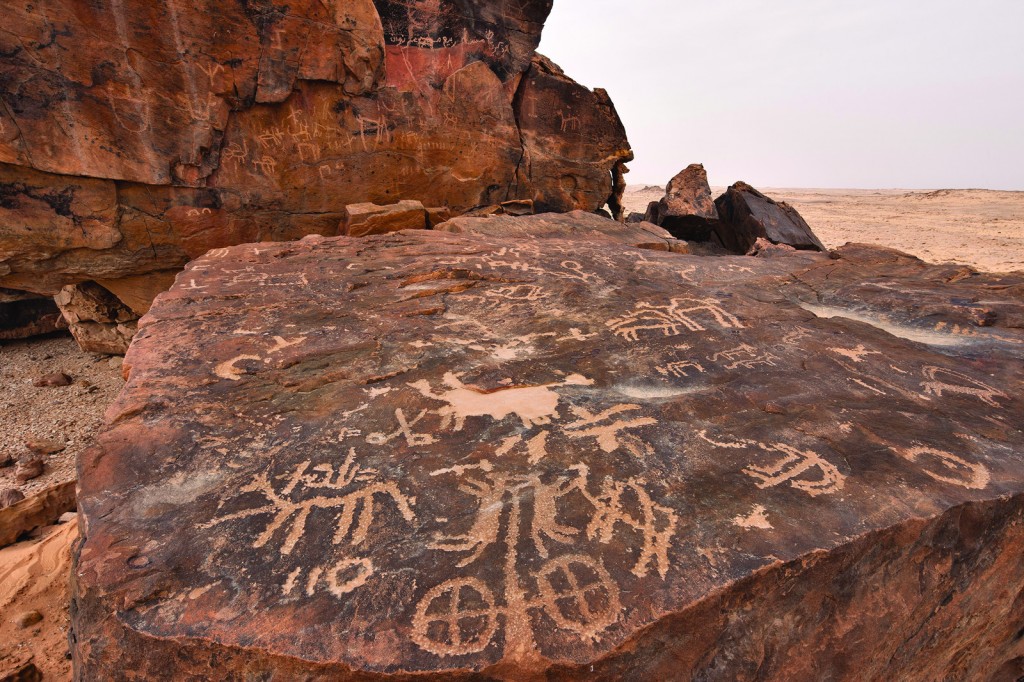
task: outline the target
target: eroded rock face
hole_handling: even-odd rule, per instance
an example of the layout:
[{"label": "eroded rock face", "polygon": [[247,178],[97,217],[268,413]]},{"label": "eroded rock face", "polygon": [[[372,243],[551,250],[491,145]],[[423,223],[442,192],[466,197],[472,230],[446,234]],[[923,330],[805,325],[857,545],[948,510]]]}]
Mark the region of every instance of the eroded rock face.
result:
[{"label": "eroded rock face", "polygon": [[[198,259],[146,316],[126,359],[129,384],[108,413],[111,423],[79,465],[84,542],[75,571],[74,658],[78,679],[204,675],[318,679],[397,679],[407,675],[485,679],[989,679],[1023,655],[1024,513],[1024,380],[1021,279],[940,270],[889,252],[856,246],[836,257],[797,251],[768,258],[684,256],[596,240],[412,231],[378,236],[239,246]],[[938,313],[969,327],[970,335],[934,322]],[[993,312],[972,324],[969,303]]]},{"label": "eroded rock face", "polygon": [[510,200],[535,200],[557,210],[597,210],[618,192],[613,175],[632,154],[607,94],[584,89],[534,53],[552,0],[499,3],[482,0],[293,0],[228,3],[211,0],[186,5],[174,0],[99,0],[84,8],[69,0],[45,5],[21,1],[9,8],[0,47],[0,286],[51,295],[67,284],[128,278],[177,268],[208,250],[243,242],[293,240],[309,234],[337,235],[345,206],[363,202],[391,204],[404,198],[457,213]]},{"label": "eroded rock face", "polygon": [[16,291],[0,289],[0,340],[8,340],[28,338],[33,336],[51,333],[66,328],[67,325],[53,299]]},{"label": "eroded rock face", "polygon": [[125,305],[111,292],[95,282],[65,286],[54,299],[77,342],[84,350],[114,355],[124,355],[136,331],[139,315]]},{"label": "eroded rock face", "polygon": [[827,251],[806,222],[794,208],[784,202],[776,202],[746,183],[738,182],[728,188],[726,192],[714,201],[721,221],[715,229],[716,239],[731,252],[743,254],[751,250],[759,238],[778,244],[787,245],[802,250]]},{"label": "eroded rock face", "polygon": [[665,196],[660,200],[650,204],[645,219],[650,222],[663,227],[679,238],[700,241],[708,241],[717,224],[719,217],[703,165],[699,164],[692,164],[677,175],[667,184]]}]

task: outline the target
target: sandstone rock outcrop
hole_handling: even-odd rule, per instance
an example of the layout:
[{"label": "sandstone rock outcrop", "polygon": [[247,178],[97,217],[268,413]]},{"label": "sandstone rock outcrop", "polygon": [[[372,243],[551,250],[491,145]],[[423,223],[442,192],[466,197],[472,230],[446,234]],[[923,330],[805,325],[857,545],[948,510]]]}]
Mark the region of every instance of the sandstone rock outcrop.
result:
[{"label": "sandstone rock outcrop", "polygon": [[65,286],[54,299],[78,344],[85,350],[101,353],[123,355],[135,333],[139,316],[110,291],[92,281],[80,284]]},{"label": "sandstone rock outcrop", "polygon": [[935,267],[883,250],[854,246],[831,257],[802,250],[769,258],[685,256],[595,240],[415,231],[355,239],[343,237],[233,247],[195,260],[144,319],[126,359],[128,381],[95,448],[80,460],[82,544],[74,575],[74,656],[78,680],[205,676],[305,679],[762,679],[990,679],[1013,669],[1024,652],[1019,632],[1024,618],[1024,401],[1024,280]]},{"label": "sandstone rock outcrop", "polygon": [[552,213],[521,217],[502,215],[483,217],[457,217],[437,226],[435,230],[468,235],[482,235],[509,239],[542,238],[577,239],[588,242],[603,242],[649,249],[682,253],[688,253],[688,245],[657,226],[649,223],[625,224],[583,211],[575,211],[564,214]]},{"label": "sandstone rock outcrop", "polygon": [[457,213],[510,200],[532,200],[549,210],[595,210],[615,199],[625,162],[633,156],[608,95],[581,88],[535,52],[552,0],[497,3],[486,0],[292,0],[231,3],[209,0],[190,5],[171,0],[101,0],[84,5],[74,0],[57,0],[46,6],[22,2],[9,7],[0,39],[0,286],[54,296],[64,285],[125,279],[177,269],[208,250],[243,242],[292,240],[311,233],[337,235],[345,206],[363,202],[389,204],[405,198]]},{"label": "sandstone rock outcrop", "polygon": [[420,201],[404,200],[394,204],[385,206],[369,203],[355,204],[345,207],[344,218],[340,232],[345,235],[356,237],[399,231],[405,229],[429,229],[428,213]]},{"label": "sandstone rock outcrop", "polygon": [[766,239],[775,244],[783,244],[802,250],[828,251],[794,207],[782,202],[776,202],[744,182],[738,182],[728,188],[726,192],[714,201],[721,221],[715,231],[716,238],[726,248],[735,253],[743,254],[751,250],[759,238]]},{"label": "sandstone rock outcrop", "polygon": [[0,340],[21,339],[54,332],[64,329],[67,325],[52,298],[28,293],[4,289],[0,289]]},{"label": "sandstone rock outcrop", "polygon": [[692,164],[677,175],[667,184],[665,196],[657,202],[652,202],[648,208],[645,219],[668,230],[675,236],[682,239],[700,241],[708,241],[717,225],[719,217],[703,165],[699,164]]}]

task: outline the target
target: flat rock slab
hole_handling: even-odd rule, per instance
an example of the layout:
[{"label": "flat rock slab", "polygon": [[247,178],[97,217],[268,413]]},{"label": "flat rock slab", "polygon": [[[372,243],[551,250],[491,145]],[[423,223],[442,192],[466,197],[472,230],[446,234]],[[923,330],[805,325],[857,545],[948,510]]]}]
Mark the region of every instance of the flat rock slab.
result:
[{"label": "flat rock slab", "polygon": [[[871,249],[854,248],[855,264],[806,251],[768,258],[687,256],[601,242],[412,231],[365,238],[317,238],[223,249],[193,262],[143,320],[127,358],[129,384],[108,413],[109,425],[79,467],[84,540],[74,577],[74,654],[78,679],[179,679],[216,670],[221,679],[690,679],[986,679],[1013,669],[1024,648],[1018,633],[1024,621],[1024,417],[1020,277],[928,278],[921,263],[875,249],[875,274],[886,272],[887,309],[871,312],[873,297],[842,293],[866,269]],[[927,287],[953,320],[972,297],[998,312],[966,336],[918,315],[916,304]],[[927,344],[891,331],[928,330]],[[831,298],[824,304],[814,289],[827,279]]]}]

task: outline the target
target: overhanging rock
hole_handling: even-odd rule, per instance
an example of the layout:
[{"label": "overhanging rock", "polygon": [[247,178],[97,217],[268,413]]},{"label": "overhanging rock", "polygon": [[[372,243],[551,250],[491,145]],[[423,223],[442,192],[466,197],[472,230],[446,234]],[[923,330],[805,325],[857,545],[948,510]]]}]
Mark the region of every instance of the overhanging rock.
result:
[{"label": "overhanging rock", "polygon": [[[426,679],[988,679],[1019,661],[1024,613],[1024,416],[1020,278],[966,274],[956,278],[882,250],[854,249],[855,265],[805,251],[769,258],[684,256],[595,241],[417,232],[233,247],[196,260],[144,318],[126,360],[131,375],[95,448],[80,463],[83,543],[74,576],[74,652],[78,679],[178,679],[215,673],[224,679]],[[887,287],[884,299],[841,287],[869,270]],[[969,322],[971,298],[997,311],[981,326]],[[923,290],[936,293],[926,318],[915,312]]]}]

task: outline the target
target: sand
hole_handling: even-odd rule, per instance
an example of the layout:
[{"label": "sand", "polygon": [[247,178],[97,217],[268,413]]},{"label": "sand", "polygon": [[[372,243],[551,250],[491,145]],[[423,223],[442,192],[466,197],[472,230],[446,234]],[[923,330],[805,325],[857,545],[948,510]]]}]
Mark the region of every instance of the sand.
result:
[{"label": "sand", "polygon": [[[796,208],[827,247],[834,248],[849,242],[859,242],[890,247],[916,256],[929,262],[956,262],[991,272],[1005,272],[1024,269],[1024,192],[977,190],[942,190],[932,191],[757,188],[774,199],[787,202]],[[659,200],[664,193],[663,188],[648,188],[630,185],[624,198],[627,211],[644,212],[649,202]],[[712,189],[716,197],[726,189],[717,187]]]},{"label": "sand", "polygon": [[[43,529],[40,539],[25,541],[0,549],[0,661],[0,678],[11,667],[29,658],[43,674],[43,680],[67,680],[71,678],[71,664],[68,645],[69,611],[69,581],[71,566],[71,547],[78,535],[77,519],[63,524]],[[37,624],[25,628],[18,625],[18,619],[28,611],[38,611],[43,617]]]}]

